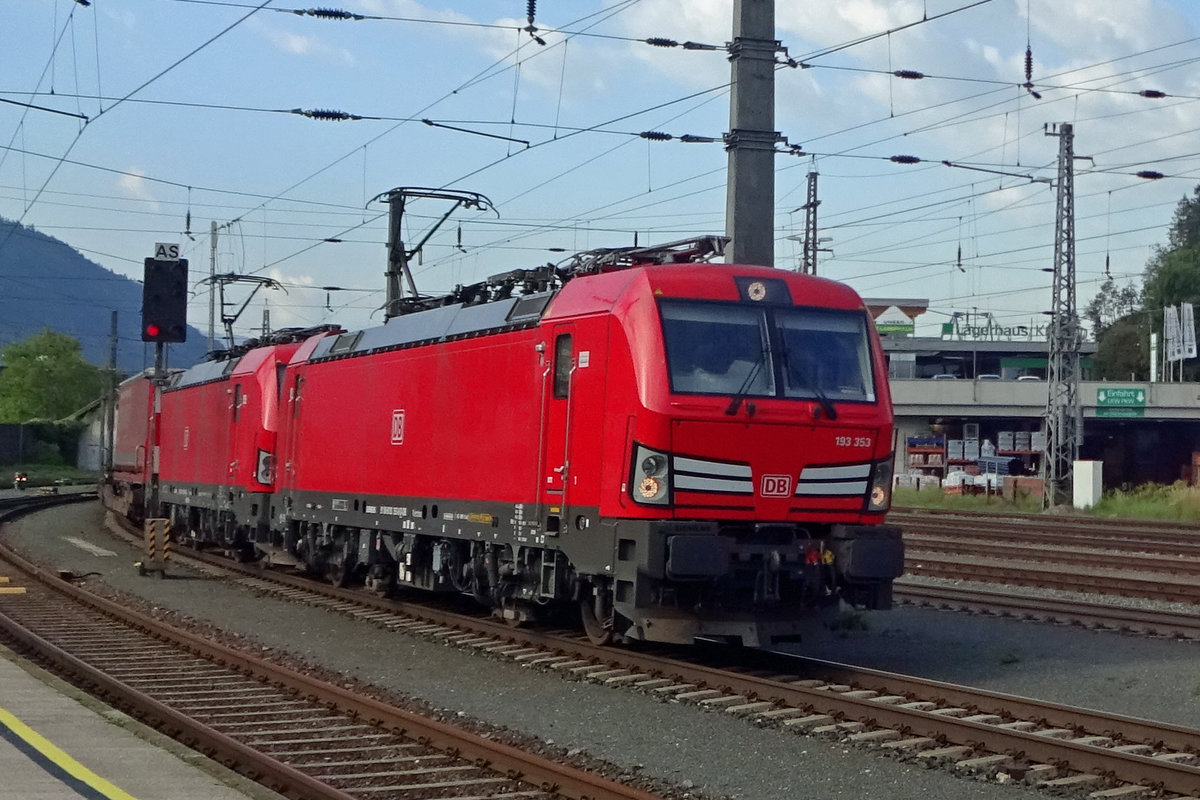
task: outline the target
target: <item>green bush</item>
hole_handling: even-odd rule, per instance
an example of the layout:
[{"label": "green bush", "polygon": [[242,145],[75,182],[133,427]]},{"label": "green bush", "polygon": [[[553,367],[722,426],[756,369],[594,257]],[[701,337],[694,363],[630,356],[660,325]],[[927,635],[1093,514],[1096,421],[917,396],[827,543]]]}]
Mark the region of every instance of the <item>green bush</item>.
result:
[{"label": "green bush", "polygon": [[79,438],[86,425],[83,422],[75,420],[65,421],[36,421],[25,425],[25,436],[32,440],[25,445],[25,460],[33,464],[50,465],[66,465],[75,463]]},{"label": "green bush", "polygon": [[1200,488],[1191,487],[1182,482],[1169,485],[1157,484],[1143,484],[1127,491],[1115,490],[1106,493],[1092,511],[1096,515],[1109,517],[1172,521],[1200,521]]}]

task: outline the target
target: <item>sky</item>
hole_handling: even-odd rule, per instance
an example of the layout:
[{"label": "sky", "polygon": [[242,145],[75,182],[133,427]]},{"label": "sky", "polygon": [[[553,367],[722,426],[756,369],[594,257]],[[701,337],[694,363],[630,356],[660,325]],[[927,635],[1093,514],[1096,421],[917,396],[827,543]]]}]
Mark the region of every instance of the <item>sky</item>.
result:
[{"label": "sky", "polygon": [[[247,303],[234,328],[239,336],[260,331],[267,309],[272,328],[337,323],[351,329],[383,322],[388,207],[375,198],[396,187],[478,192],[490,202],[481,210],[427,198],[408,203],[403,234],[410,247],[428,237],[413,269],[418,291],[434,295],[511,269],[538,266],[590,248],[659,243],[725,231],[725,206],[732,0],[355,0],[319,7],[273,0],[3,0],[0,11],[0,215],[59,238],[112,271],[138,280],[156,242],[179,244],[195,287],[188,321],[207,331],[211,273],[272,279],[274,289],[243,280],[225,286],[228,311]],[[1200,184],[1200,3],[1185,0],[781,0],[776,5],[776,127],[782,138],[775,161],[775,267],[795,269],[800,263],[808,172],[818,173],[819,275],[846,282],[865,297],[927,300],[917,333],[935,335],[955,311],[989,315],[997,326],[1041,324],[1052,303],[1058,157],[1063,122],[1073,127],[1077,302],[1082,312],[1106,278],[1139,286],[1147,260],[1164,244],[1176,205]],[[651,37],[711,47],[650,46]],[[665,142],[642,137],[648,130],[672,136]]]}]

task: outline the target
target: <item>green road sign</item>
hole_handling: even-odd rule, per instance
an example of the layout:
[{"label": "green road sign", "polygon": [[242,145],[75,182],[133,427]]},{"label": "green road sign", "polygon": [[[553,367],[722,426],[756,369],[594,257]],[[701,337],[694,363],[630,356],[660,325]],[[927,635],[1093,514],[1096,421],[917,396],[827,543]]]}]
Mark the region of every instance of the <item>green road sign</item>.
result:
[{"label": "green road sign", "polygon": [[1096,406],[1096,416],[1112,418],[1117,417],[1144,417],[1146,397],[1146,391],[1144,387],[1104,387],[1097,389]]}]

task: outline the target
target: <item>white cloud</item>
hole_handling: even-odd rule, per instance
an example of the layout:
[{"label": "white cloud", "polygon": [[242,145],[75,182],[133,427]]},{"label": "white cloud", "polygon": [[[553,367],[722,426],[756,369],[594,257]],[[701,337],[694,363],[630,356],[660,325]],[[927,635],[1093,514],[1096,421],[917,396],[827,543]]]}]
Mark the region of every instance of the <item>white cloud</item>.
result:
[{"label": "white cloud", "polygon": [[294,33],[283,28],[268,24],[265,20],[257,20],[257,30],[279,51],[289,55],[316,58],[324,62],[352,68],[357,63],[354,55],[349,49],[328,45],[319,36]]},{"label": "white cloud", "polygon": [[134,169],[120,176],[117,181],[117,187],[125,194],[136,199],[149,202],[152,210],[156,212],[160,210],[160,206],[150,187],[150,183],[145,179],[143,171]]}]

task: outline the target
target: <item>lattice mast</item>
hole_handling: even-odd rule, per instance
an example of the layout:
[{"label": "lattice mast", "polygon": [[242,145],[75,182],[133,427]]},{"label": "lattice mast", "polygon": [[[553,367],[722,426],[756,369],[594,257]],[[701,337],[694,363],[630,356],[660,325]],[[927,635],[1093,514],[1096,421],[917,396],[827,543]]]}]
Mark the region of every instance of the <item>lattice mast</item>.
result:
[{"label": "lattice mast", "polygon": [[813,168],[807,175],[807,193],[805,207],[805,226],[801,273],[809,275],[816,275],[817,254],[818,250],[817,217],[817,209],[819,202],[817,195],[818,172]]},{"label": "lattice mast", "polygon": [[1055,242],[1052,293],[1051,323],[1048,334],[1048,395],[1046,413],[1045,500],[1048,505],[1057,505],[1068,501],[1072,491],[1073,465],[1078,458],[1082,437],[1082,413],[1079,394],[1081,374],[1080,359],[1081,330],[1076,303],[1073,165],[1073,125],[1062,123],[1046,131],[1046,135],[1060,137],[1058,165]]}]

